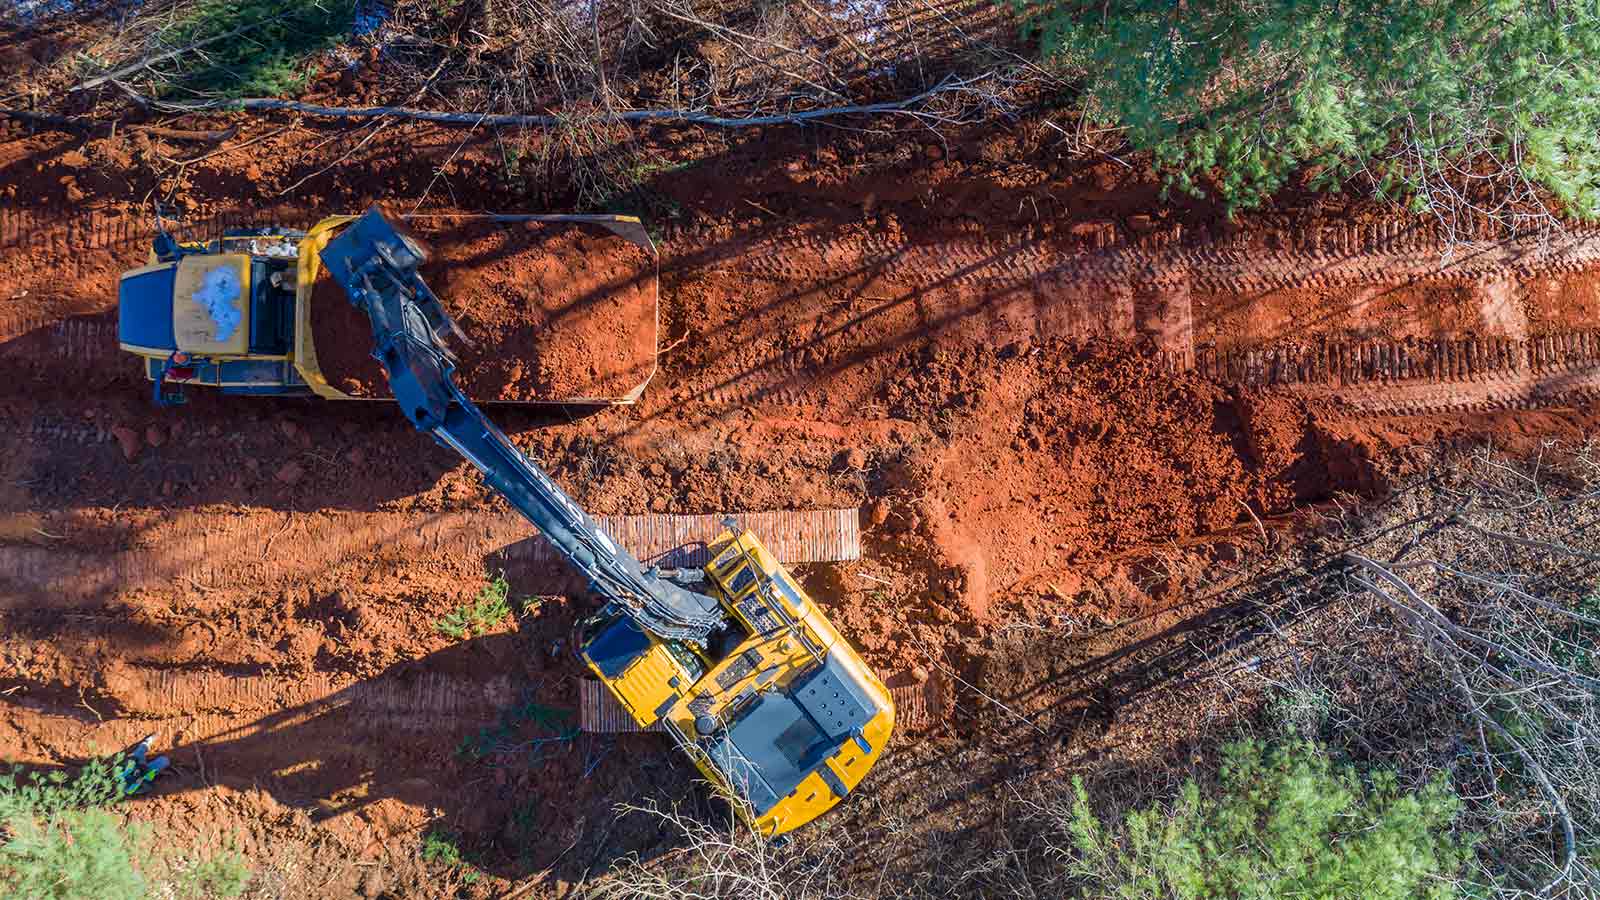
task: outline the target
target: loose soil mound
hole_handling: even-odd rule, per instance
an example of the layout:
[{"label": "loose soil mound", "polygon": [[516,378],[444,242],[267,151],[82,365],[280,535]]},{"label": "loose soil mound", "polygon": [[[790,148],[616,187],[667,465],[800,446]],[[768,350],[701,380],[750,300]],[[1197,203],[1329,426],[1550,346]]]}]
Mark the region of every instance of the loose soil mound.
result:
[{"label": "loose soil mound", "polygon": [[[656,305],[654,262],[645,251],[599,226],[570,223],[472,223],[422,232],[432,257],[420,272],[468,336],[471,346],[453,346],[460,360],[455,379],[471,398],[482,401],[547,401],[622,398],[646,379],[654,363]],[[371,356],[371,325],[331,279],[321,278],[313,293],[312,326],[319,365],[332,385],[356,397],[390,396],[383,368]]]}]

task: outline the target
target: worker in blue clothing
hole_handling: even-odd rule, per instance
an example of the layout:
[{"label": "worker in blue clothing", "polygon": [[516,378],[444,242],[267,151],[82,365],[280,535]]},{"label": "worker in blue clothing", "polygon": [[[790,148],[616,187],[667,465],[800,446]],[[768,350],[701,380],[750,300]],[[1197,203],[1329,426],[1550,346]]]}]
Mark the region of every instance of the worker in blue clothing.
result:
[{"label": "worker in blue clothing", "polygon": [[123,752],[117,773],[121,783],[122,796],[126,797],[140,793],[162,772],[170,766],[170,760],[165,756],[158,756],[153,759],[147,758],[156,735],[151,734]]}]

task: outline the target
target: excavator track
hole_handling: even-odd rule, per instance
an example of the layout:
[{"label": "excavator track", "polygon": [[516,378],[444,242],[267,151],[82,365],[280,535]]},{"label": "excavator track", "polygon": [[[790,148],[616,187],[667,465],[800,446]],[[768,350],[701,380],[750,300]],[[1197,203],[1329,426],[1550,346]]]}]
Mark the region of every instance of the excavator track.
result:
[{"label": "excavator track", "polygon": [[[224,518],[186,511],[169,514],[156,541],[107,554],[100,547],[75,551],[70,540],[48,544],[0,543],[0,567],[8,590],[51,597],[58,602],[88,602],[118,591],[157,590],[174,583],[204,586],[220,584],[269,588],[386,551],[413,561],[485,558],[500,566],[523,565],[533,568],[555,568],[562,560],[547,542],[530,534],[525,518],[479,511],[420,515],[396,513],[286,514],[249,515]],[[847,561],[861,559],[859,514],[855,507],[807,511],[739,513],[739,520],[767,538],[766,545],[785,564]],[[721,531],[722,514],[692,515],[596,516],[599,523],[644,561],[696,567],[705,561],[704,544]],[[105,430],[68,420],[41,427],[38,437],[60,440],[111,441]],[[277,536],[263,545],[261,534]]]}]

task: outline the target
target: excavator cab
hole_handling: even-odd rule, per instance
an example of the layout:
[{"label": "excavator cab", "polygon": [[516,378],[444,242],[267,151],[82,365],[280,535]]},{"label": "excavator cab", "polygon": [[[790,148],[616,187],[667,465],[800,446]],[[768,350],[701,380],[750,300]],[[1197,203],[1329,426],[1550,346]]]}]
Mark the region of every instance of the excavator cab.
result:
[{"label": "excavator cab", "polygon": [[610,605],[590,621],[579,655],[642,729],[659,724],[683,747],[700,770],[758,830],[770,838],[795,829],[837,805],[858,784],[878,758],[892,733],[895,711],[889,692],[835,629],[794,578],[751,533],[730,522],[711,547],[705,587],[722,605],[728,617],[700,643],[659,639],[636,625],[626,610]]}]

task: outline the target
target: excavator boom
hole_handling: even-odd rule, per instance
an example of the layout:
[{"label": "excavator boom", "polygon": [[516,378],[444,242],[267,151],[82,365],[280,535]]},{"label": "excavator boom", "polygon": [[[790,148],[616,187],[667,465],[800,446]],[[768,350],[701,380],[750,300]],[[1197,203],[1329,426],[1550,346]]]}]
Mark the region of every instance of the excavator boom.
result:
[{"label": "excavator boom", "polygon": [[420,248],[373,208],[354,222],[320,252],[323,264],[355,305],[367,313],[373,327],[374,356],[386,370],[394,397],[409,420],[420,430],[461,454],[481,472],[486,482],[531,522],[567,561],[586,576],[594,592],[628,610],[641,628],[663,637],[700,643],[727,618],[718,600],[680,586],[641,564],[527,457],[469,400],[454,382],[455,357],[444,342],[449,335],[466,340],[458,326],[416,272],[425,258]]}]

